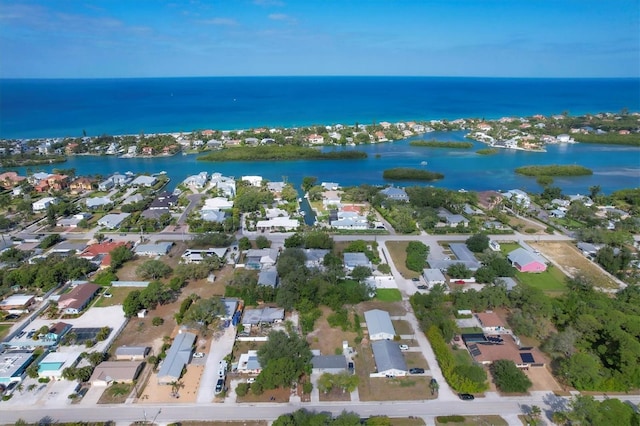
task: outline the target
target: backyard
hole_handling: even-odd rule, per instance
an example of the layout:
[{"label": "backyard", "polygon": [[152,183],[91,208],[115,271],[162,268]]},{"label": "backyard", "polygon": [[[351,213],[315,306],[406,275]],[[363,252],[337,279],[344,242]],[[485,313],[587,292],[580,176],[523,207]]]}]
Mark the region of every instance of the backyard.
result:
[{"label": "backyard", "polygon": [[387,289],[381,288],[376,290],[376,295],[374,299],[375,300],[383,302],[400,302],[402,299],[402,295],[399,289]]}]

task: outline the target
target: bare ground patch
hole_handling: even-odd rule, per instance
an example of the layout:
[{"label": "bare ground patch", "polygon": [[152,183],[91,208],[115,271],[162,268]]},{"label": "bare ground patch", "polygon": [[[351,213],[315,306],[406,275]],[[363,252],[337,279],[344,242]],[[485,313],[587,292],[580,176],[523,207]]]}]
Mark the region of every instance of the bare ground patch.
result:
[{"label": "bare ground patch", "polygon": [[[331,355],[335,354],[337,349],[342,349],[342,342],[346,340],[352,346],[358,333],[351,331],[344,331],[340,328],[333,328],[328,324],[327,317],[333,312],[330,308],[323,306],[320,308],[322,312],[322,316],[315,323],[314,331],[307,335],[307,341],[312,349],[318,349],[324,355]],[[351,324],[353,324],[353,316],[350,314]],[[362,314],[360,317],[363,320]]]},{"label": "bare ground patch", "polygon": [[330,392],[324,393],[320,391],[319,396],[320,401],[351,401],[351,394],[348,392],[341,390],[343,389],[334,388]]},{"label": "bare ground patch", "polygon": [[176,403],[174,402],[191,403],[196,402],[198,389],[199,389],[201,377],[204,370],[204,365],[188,365],[186,372],[183,377],[179,380],[180,386],[177,392],[179,397],[172,396],[173,388],[171,385],[160,385],[157,381],[157,373],[152,373],[139,400],[140,403]]},{"label": "bare ground patch", "polygon": [[605,288],[617,288],[618,284],[597,266],[590,261],[584,256],[580,252],[571,242],[545,242],[540,242],[530,243],[531,246],[539,250],[546,257],[559,265],[567,273],[572,276],[581,274],[590,277],[593,281],[595,286]]},{"label": "bare ground patch", "polygon": [[409,241],[387,241],[385,244],[392,258],[392,260],[397,270],[406,278],[410,278],[419,277],[420,273],[413,271],[409,270],[405,265],[406,261],[406,249],[408,245]]}]

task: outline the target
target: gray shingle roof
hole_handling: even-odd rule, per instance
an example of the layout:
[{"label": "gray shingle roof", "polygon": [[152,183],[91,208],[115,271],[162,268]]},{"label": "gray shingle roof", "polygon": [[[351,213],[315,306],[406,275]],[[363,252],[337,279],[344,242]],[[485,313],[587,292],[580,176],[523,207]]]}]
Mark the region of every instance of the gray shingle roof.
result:
[{"label": "gray shingle roof", "polygon": [[169,383],[180,378],[183,369],[190,359],[193,346],[196,338],[195,334],[188,332],[184,332],[177,335],[167,353],[167,355],[163,362],[157,377],[159,383]]},{"label": "gray shingle roof", "polygon": [[394,369],[398,370],[407,371],[407,367],[402,353],[397,343],[387,340],[382,340],[371,343],[371,345],[373,352],[378,372],[382,372]]}]

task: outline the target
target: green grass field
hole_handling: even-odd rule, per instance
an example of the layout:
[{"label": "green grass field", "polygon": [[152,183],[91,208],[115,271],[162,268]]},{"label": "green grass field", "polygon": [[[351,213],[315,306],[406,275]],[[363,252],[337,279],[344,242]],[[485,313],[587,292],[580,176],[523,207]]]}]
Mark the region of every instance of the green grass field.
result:
[{"label": "green grass field", "polygon": [[453,355],[457,365],[472,365],[473,363],[473,359],[472,359],[470,354],[469,353],[466,349],[459,349],[455,350],[450,350]]},{"label": "green grass field", "polygon": [[520,283],[540,289],[550,294],[556,294],[565,292],[567,290],[566,281],[566,276],[558,269],[551,265],[550,264],[545,272],[539,273],[526,273],[516,272],[516,278]]},{"label": "green grass field", "polygon": [[11,325],[5,324],[0,324],[0,338],[4,338],[10,329],[11,327]]},{"label": "green grass field", "polygon": [[376,295],[375,300],[386,302],[397,302],[402,300],[401,292],[397,289],[376,289]]}]

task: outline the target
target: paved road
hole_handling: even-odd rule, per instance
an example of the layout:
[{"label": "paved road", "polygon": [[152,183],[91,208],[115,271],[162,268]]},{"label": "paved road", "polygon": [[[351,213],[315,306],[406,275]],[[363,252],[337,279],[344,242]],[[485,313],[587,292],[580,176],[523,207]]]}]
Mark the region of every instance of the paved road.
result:
[{"label": "paved road", "polygon": [[[156,422],[162,424],[184,420],[272,420],[282,414],[291,412],[301,408],[314,411],[332,412],[336,415],[344,410],[356,412],[363,417],[375,415],[386,415],[391,417],[432,416],[456,414],[465,415],[479,415],[498,414],[502,416],[516,416],[532,405],[538,405],[547,413],[565,406],[567,400],[546,392],[535,392],[529,396],[503,398],[490,394],[485,398],[468,401],[447,401],[437,400],[415,401],[361,402],[357,404],[350,402],[337,402],[290,404],[275,404],[271,403],[253,404],[236,404],[232,403],[216,404],[179,404],[163,405],[157,404],[103,405],[92,407],[79,406],[59,408],[40,408],[34,407],[14,408],[7,410],[0,408],[3,423],[15,423],[19,418],[31,423],[42,421],[70,422],[75,421],[94,422],[108,419],[120,423],[131,423],[145,419],[150,420],[157,415]],[[621,400],[639,404],[640,396],[622,396]]]}]

